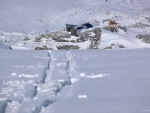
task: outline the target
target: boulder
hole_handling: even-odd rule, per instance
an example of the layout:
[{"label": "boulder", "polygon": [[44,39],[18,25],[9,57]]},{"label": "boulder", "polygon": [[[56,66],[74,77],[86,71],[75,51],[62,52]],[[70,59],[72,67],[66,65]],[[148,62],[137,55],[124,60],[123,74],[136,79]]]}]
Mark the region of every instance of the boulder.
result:
[{"label": "boulder", "polygon": [[122,48],[126,48],[122,45],[111,44],[110,46],[105,47],[105,49],[109,49]]},{"label": "boulder", "polygon": [[58,42],[62,42],[60,41],[64,39],[62,38],[71,38],[71,35],[67,32],[59,31],[55,31],[57,32],[48,33],[50,34],[41,35],[40,37],[36,37],[34,41],[35,42],[40,42],[42,38],[46,38],[49,39],[50,38]]},{"label": "boulder", "polygon": [[79,46],[69,45],[64,45],[56,47],[59,49],[57,50],[64,50],[75,49],[79,49]]},{"label": "boulder", "polygon": [[59,31],[55,31],[57,32],[53,32],[49,34],[46,35],[50,38],[51,36],[52,39],[57,41],[58,40],[62,38],[71,38],[71,35],[67,32]]},{"label": "boulder", "polygon": [[137,35],[136,38],[140,39],[144,42],[150,44],[150,34],[145,34],[147,35]]}]

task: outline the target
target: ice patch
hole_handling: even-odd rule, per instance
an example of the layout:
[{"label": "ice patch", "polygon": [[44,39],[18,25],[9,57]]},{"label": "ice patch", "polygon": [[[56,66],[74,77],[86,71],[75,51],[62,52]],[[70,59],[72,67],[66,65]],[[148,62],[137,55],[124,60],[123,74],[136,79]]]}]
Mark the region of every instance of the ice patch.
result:
[{"label": "ice patch", "polygon": [[10,74],[13,76],[14,76],[18,75],[15,73]]},{"label": "ice patch", "polygon": [[78,80],[74,78],[72,79],[71,80],[72,85],[73,84],[77,82]]},{"label": "ice patch", "polygon": [[80,94],[79,93],[78,98],[88,98],[87,95],[82,95]]},{"label": "ice patch", "polygon": [[93,78],[91,79],[96,78],[101,78],[105,76],[109,76],[109,74],[95,74],[91,73],[91,75],[87,75],[84,73],[82,73],[81,72],[80,77],[89,78]]},{"label": "ice patch", "polygon": [[105,76],[102,74],[94,75],[93,73],[89,76],[85,76],[88,78],[100,78]]},{"label": "ice patch", "polygon": [[80,76],[81,77],[85,77],[85,73],[81,73]]},{"label": "ice patch", "polygon": [[60,67],[61,66],[67,65],[64,63],[57,63],[56,65]]},{"label": "ice patch", "polygon": [[32,75],[20,74],[19,77],[24,77],[29,78],[38,77],[38,74]]}]

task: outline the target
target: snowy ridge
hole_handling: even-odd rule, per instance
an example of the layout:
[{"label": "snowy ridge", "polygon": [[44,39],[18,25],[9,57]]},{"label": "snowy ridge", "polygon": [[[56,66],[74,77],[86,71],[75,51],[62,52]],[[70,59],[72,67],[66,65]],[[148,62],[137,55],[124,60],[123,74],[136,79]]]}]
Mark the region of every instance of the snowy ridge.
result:
[{"label": "snowy ridge", "polygon": [[70,51],[69,51],[65,53],[65,56],[67,60],[67,69],[66,69],[69,77],[70,79],[71,84],[72,84],[78,81],[79,77],[75,68],[76,68],[76,64],[72,55]]}]

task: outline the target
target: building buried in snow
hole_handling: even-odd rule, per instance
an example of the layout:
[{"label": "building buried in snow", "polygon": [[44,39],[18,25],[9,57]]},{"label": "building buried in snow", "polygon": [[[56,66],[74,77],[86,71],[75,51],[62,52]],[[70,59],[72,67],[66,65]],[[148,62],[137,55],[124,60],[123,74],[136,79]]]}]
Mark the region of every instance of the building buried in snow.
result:
[{"label": "building buried in snow", "polygon": [[110,20],[110,22],[108,24],[109,30],[113,32],[118,32],[118,23],[114,22],[116,21]]},{"label": "building buried in snow", "polygon": [[69,32],[71,32],[71,35],[75,36],[79,36],[79,35],[83,29],[88,29],[93,27],[94,26],[89,23],[84,23],[86,24],[78,25],[66,24],[66,30]]}]

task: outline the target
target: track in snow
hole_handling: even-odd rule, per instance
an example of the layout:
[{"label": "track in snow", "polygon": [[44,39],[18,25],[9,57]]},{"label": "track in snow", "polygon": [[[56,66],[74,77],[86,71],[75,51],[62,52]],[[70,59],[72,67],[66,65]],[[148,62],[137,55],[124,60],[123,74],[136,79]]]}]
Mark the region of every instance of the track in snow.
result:
[{"label": "track in snow", "polygon": [[79,80],[79,76],[77,74],[76,68],[76,64],[70,51],[48,51],[49,61],[48,59],[47,66],[44,70],[39,77],[38,81],[34,81],[37,83],[28,91],[28,95],[26,95],[24,99],[20,101],[11,101],[9,102],[5,101],[0,105],[3,109],[0,110],[0,113],[10,113],[8,112],[15,113],[39,113],[43,111],[48,106],[56,102],[59,98],[59,94],[63,88],[64,87],[73,85],[73,84]]}]

